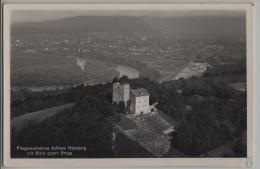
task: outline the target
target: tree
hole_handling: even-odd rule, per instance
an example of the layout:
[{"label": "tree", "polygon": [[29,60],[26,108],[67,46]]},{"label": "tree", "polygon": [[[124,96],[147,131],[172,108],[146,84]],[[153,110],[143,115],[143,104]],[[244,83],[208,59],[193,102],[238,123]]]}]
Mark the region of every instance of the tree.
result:
[{"label": "tree", "polygon": [[129,83],[130,80],[129,80],[128,76],[124,75],[119,79],[120,83]]}]

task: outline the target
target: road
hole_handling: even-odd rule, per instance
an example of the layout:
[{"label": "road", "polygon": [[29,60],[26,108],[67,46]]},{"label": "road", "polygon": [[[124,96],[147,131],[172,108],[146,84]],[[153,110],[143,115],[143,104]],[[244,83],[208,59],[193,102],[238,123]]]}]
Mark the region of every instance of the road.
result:
[{"label": "road", "polygon": [[177,75],[178,74],[189,64],[193,61],[196,56],[197,55],[193,55],[192,57],[179,68],[173,72],[171,73],[167,76],[162,79],[159,80],[159,83],[161,83],[165,81],[169,81],[173,79],[174,79],[175,75],[176,77]]}]

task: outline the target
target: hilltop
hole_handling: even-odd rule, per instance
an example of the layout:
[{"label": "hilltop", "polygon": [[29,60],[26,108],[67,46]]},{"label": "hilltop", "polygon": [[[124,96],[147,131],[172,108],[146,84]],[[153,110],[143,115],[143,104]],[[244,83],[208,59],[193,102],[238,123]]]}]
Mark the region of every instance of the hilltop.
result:
[{"label": "hilltop", "polygon": [[[246,154],[246,150],[243,137],[246,130],[246,92],[241,92],[234,89],[230,86],[216,79],[211,79],[207,77],[197,78],[194,77],[186,80],[183,79],[161,83],[161,84],[144,79],[136,79],[128,81],[131,87],[144,87],[150,94],[150,104],[158,102],[158,108],[172,120],[180,122],[179,126],[175,133],[171,136],[170,145],[171,151],[167,153],[167,157],[176,156],[176,151],[188,157],[196,157],[213,150],[223,145],[227,145],[229,154],[218,154],[216,157],[227,155],[231,157],[244,157]],[[23,157],[25,155],[15,150],[15,145],[28,145],[32,146],[37,145],[79,145],[89,147],[89,151],[84,153],[76,154],[72,157],[120,157],[113,153],[112,148],[113,128],[114,124],[121,121],[122,107],[116,104],[112,104],[112,83],[108,83],[103,85],[84,86],[80,86],[71,89],[62,95],[54,95],[54,91],[47,95],[37,95],[25,98],[12,104],[12,111],[14,106],[18,111],[26,113],[26,106],[31,105],[33,100],[35,106],[38,101],[49,100],[58,100],[65,103],[74,102],[75,106],[68,110],[61,111],[55,115],[39,123],[29,125],[18,133],[12,135],[12,157]],[[135,137],[130,141],[124,142],[131,145],[120,145],[119,147],[126,147],[132,145],[138,147],[132,140],[141,140],[135,132]],[[143,157],[135,148],[128,153],[136,157]],[[151,152],[157,152],[149,145],[145,145]],[[145,157],[150,156],[144,152],[146,151],[139,146],[139,150],[143,152]],[[36,106],[33,111],[38,111]]]}]

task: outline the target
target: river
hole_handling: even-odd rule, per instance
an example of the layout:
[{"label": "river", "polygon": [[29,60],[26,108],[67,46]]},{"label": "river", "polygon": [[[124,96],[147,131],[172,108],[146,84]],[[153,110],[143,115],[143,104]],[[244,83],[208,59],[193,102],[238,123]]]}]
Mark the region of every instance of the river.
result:
[{"label": "river", "polygon": [[[54,91],[60,89],[60,90],[64,89],[68,89],[72,87],[76,87],[77,85],[56,85],[52,86],[45,86],[39,87],[35,86],[27,87],[12,87],[11,91],[12,90],[14,92],[21,91],[19,90],[25,89],[29,90],[32,92],[37,92],[50,91]],[[140,77],[140,72],[136,69],[128,66],[120,65],[116,65],[113,69],[118,72],[120,77],[121,77],[124,75],[128,76],[129,79],[135,79]],[[78,66],[83,70],[81,71],[85,71],[85,67],[86,61],[85,59],[77,59],[77,62]]]},{"label": "river", "polygon": [[[140,74],[138,70],[134,68],[127,66],[121,65],[117,65],[115,68],[115,69],[119,74],[121,78],[124,75],[128,76],[128,78],[132,79],[139,78]],[[82,58],[76,58],[76,64],[80,67],[82,71],[85,71],[85,66],[87,62],[86,59]]]},{"label": "river", "polygon": [[130,79],[132,79],[139,78],[140,74],[138,70],[134,68],[122,65],[117,65],[115,69],[120,75],[121,78],[123,75],[129,76],[127,77]]},{"label": "river", "polygon": [[82,71],[85,71],[86,59],[80,58],[76,58],[76,62],[79,67],[80,67]]}]

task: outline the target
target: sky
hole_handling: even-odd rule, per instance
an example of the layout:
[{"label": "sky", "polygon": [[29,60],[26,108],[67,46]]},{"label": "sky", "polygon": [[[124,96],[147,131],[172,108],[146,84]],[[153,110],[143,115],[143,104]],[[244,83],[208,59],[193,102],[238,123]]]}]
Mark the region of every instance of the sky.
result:
[{"label": "sky", "polygon": [[136,11],[131,10],[125,11],[127,10],[80,10],[58,10],[60,11],[54,10],[13,10],[11,14],[11,20],[13,23],[22,22],[29,22],[53,20],[61,19],[63,18],[77,16],[129,16],[133,16],[137,17],[142,16],[142,17],[146,16],[153,17],[179,17],[183,16],[187,17],[192,16],[242,16],[246,14],[243,11],[239,10],[228,11],[220,10],[173,10],[165,11],[167,10],[157,11],[146,11],[134,10]]}]

